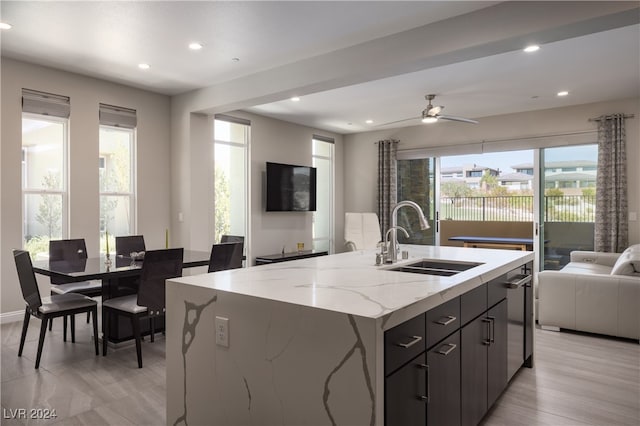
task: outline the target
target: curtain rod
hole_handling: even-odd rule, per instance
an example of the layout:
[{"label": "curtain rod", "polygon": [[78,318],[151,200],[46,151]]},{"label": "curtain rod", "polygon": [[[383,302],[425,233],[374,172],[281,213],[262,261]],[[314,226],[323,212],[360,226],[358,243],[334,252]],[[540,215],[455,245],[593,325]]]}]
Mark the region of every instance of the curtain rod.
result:
[{"label": "curtain rod", "polygon": [[[603,117],[593,118],[589,118],[588,121],[591,122],[595,122],[600,121],[603,119],[610,119],[614,117],[613,115],[607,115]],[[626,114],[622,117],[627,118],[633,118],[635,117],[634,114]]]}]

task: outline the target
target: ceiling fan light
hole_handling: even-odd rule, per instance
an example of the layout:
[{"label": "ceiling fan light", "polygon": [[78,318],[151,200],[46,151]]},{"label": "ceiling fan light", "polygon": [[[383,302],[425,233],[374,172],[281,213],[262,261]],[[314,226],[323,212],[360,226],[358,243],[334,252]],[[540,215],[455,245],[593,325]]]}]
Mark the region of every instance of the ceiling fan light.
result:
[{"label": "ceiling fan light", "polygon": [[427,117],[423,117],[421,121],[423,122],[421,123],[431,124],[429,123],[434,123],[438,121],[438,118],[433,116],[425,116]]}]

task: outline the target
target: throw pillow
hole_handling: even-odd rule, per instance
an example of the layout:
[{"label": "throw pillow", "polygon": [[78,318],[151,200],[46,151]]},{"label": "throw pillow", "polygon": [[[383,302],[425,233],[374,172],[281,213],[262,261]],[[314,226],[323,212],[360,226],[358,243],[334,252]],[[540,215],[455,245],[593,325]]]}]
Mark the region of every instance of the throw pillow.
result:
[{"label": "throw pillow", "polygon": [[628,249],[620,255],[613,267],[611,271],[611,275],[636,275],[640,274],[640,250],[636,250],[628,251]]}]

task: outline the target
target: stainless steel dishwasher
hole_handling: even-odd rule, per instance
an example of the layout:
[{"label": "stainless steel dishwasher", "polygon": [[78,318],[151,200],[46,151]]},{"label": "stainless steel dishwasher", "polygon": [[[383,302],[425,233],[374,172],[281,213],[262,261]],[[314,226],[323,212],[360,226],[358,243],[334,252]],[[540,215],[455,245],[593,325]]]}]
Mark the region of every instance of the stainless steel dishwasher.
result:
[{"label": "stainless steel dishwasher", "polygon": [[527,286],[531,284],[532,276],[530,273],[523,273],[519,270],[515,270],[508,274],[505,283],[507,290],[508,309],[507,342],[507,378],[509,381],[523,364],[525,360],[525,329],[526,321],[525,314],[526,294],[525,290]]}]

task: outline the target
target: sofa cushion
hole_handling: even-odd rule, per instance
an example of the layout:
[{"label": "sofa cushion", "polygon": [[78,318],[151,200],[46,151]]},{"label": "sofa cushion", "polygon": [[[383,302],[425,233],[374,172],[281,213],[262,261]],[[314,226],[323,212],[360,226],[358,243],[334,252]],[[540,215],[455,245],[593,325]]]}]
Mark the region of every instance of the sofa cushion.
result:
[{"label": "sofa cushion", "polygon": [[594,263],[570,262],[562,268],[562,272],[565,272],[579,274],[602,274],[609,275],[611,272],[611,268],[610,266]]},{"label": "sofa cushion", "polygon": [[640,249],[636,250],[635,247],[638,245],[630,247],[623,252],[618,259],[611,270],[611,275],[640,275]]}]

